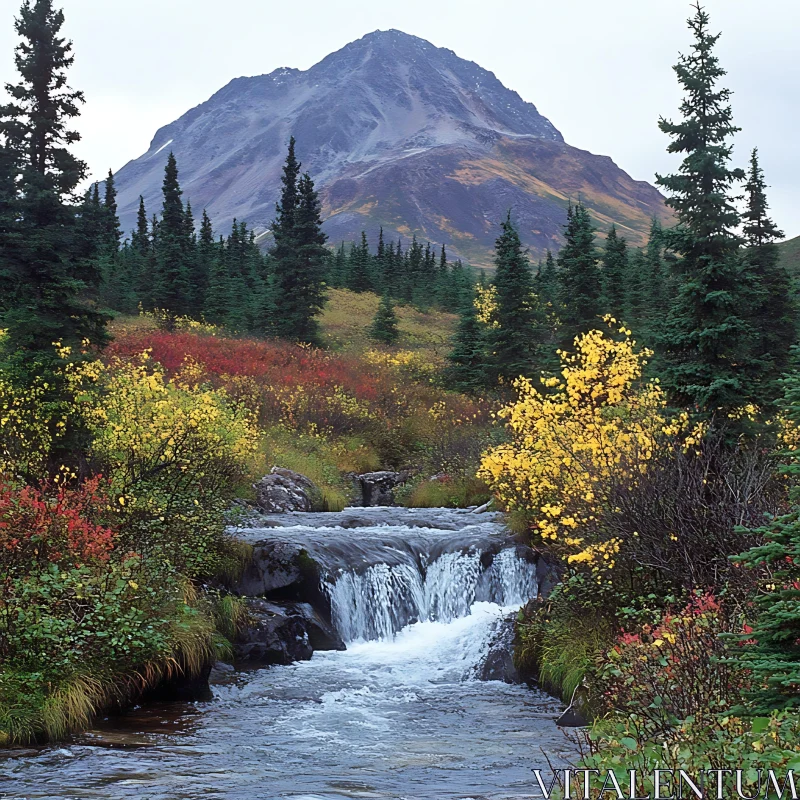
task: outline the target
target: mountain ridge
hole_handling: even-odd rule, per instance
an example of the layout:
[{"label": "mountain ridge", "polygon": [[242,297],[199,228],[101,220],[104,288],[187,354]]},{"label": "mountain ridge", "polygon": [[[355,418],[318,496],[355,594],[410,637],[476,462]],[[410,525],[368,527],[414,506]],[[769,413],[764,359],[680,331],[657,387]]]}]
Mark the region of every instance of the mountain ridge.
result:
[{"label": "mountain ridge", "polygon": [[150,211],[159,206],[163,163],[171,149],[178,159],[184,193],[196,209],[205,207],[220,232],[236,218],[247,220],[258,233],[268,230],[278,196],[280,172],[289,136],[297,138],[299,156],[320,189],[326,229],[332,241],[353,240],[366,228],[373,239],[382,225],[389,237],[418,237],[451,246],[452,251],[477,265],[487,264],[499,221],[511,207],[517,217],[523,241],[536,253],[558,248],[567,203],[580,197],[587,202],[601,228],[615,221],[636,244],[643,239],[652,217],[670,218],[659,193],[645,182],[634,181],[609,158],[571,147],[551,122],[485,68],[409,34],[393,30],[369,33],[329,55],[305,71],[283,66],[264,75],[234,78],[204,102],[157,131],[147,152],[124,167],[117,175],[121,218],[126,231],[131,229],[141,193]]}]

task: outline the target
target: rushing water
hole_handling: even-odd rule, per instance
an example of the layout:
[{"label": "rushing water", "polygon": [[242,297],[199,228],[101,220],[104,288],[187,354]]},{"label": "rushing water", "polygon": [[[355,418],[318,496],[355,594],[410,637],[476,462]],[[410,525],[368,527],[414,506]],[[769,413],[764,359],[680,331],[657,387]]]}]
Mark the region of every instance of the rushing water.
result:
[{"label": "rushing water", "polygon": [[[461,512],[440,511],[421,513],[372,510],[355,518],[339,515],[275,518],[269,536],[302,542],[325,567],[324,588],[330,598],[334,621],[348,647],[347,651],[315,653],[311,661],[235,674],[226,683],[214,685],[214,699],[207,703],[147,707],[98,723],[96,729],[60,746],[10,753],[5,759],[0,794],[3,798],[189,800],[271,800],[277,798],[320,800],[349,797],[433,800],[437,798],[522,798],[538,796],[530,768],[572,757],[572,747],[553,722],[559,707],[549,698],[523,686],[477,680],[480,669],[505,617],[535,592],[535,566],[520,557],[496,521],[480,521]],[[263,530],[247,534],[254,542],[266,535]]]}]

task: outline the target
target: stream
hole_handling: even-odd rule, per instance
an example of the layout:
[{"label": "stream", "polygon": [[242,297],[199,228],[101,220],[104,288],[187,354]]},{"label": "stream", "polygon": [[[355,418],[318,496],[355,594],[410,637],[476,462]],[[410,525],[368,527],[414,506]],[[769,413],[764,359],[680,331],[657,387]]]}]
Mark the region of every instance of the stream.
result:
[{"label": "stream", "polygon": [[265,538],[302,546],[323,567],[322,589],[330,603],[332,621],[348,649],[315,653],[308,662],[228,673],[216,678],[211,702],[146,705],[96,723],[94,729],[57,746],[11,751],[0,760],[0,798],[36,799],[239,800],[340,800],[344,798],[509,800],[541,796],[530,769],[574,760],[574,748],[554,722],[562,706],[551,698],[524,685],[479,679],[491,650],[509,634],[508,617],[537,592],[536,570],[492,515],[448,510],[349,509],[339,514],[273,514],[259,526],[239,533],[254,544]]}]

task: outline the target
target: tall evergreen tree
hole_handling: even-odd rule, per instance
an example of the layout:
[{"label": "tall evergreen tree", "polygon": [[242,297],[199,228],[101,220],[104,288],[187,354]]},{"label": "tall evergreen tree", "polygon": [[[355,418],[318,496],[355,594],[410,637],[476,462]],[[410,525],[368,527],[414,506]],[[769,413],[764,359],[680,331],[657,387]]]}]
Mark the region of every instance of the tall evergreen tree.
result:
[{"label": "tall evergreen tree", "polygon": [[601,309],[601,279],[594,239],[594,229],[587,209],[581,201],[574,206],[569,206],[565,228],[565,245],[558,253],[559,301],[559,315],[561,322],[559,333],[561,349],[572,350],[574,337],[596,326]]},{"label": "tall evergreen tree", "polygon": [[348,288],[355,292],[361,292],[372,291],[374,287],[371,265],[371,257],[366,232],[362,230],[360,244],[354,246],[351,250],[350,257],[348,281]]},{"label": "tall evergreen tree", "polygon": [[780,261],[780,253],[775,242],[784,236],[770,217],[763,170],[760,166],[757,147],[752,153],[746,186],[747,207],[743,215],[743,233],[747,247],[743,259],[746,277],[755,286],[756,298],[751,321],[757,337],[754,355],[764,363],[761,390],[758,399],[759,404],[770,407],[779,395],[778,379],[789,370],[791,348],[797,340],[796,299],[791,279]]},{"label": "tall evergreen tree", "polygon": [[478,319],[473,297],[469,297],[463,304],[459,318],[459,322],[452,350],[447,357],[448,364],[444,371],[444,380],[449,388],[466,393],[477,393],[486,388],[489,371],[487,363],[487,344],[485,330]]},{"label": "tall evergreen tree", "polygon": [[170,152],[165,170],[163,185],[163,206],[161,219],[158,224],[157,272],[154,282],[154,302],[156,307],[164,309],[175,315],[183,315],[189,313],[191,304],[191,291],[189,275],[188,258],[189,240],[179,178],[177,162],[173,152]]},{"label": "tall evergreen tree", "polygon": [[296,156],[296,141],[292,135],[289,142],[287,156],[282,172],[280,199],[276,206],[276,216],[272,224],[272,228],[275,244],[272,255],[274,260],[275,270],[273,299],[276,311],[275,330],[278,336],[289,339],[295,339],[292,295],[298,280],[299,265],[297,255],[296,226],[296,210],[299,202],[298,183],[301,165]]},{"label": "tall evergreen tree", "polygon": [[648,295],[646,287],[647,267],[647,260],[643,250],[637,248],[628,259],[628,265],[625,282],[625,294],[623,310],[623,318],[627,325],[640,335],[647,326],[646,313]]},{"label": "tall evergreen tree", "polygon": [[752,290],[742,278],[739,256],[740,239],[735,231],[741,219],[733,203],[733,185],[744,177],[742,170],[730,168],[732,148],[729,139],[738,129],[733,125],[729,90],[717,87],[721,78],[726,74],[713,50],[720,36],[709,34],[709,16],[698,4],[689,25],[695,38],[690,54],[682,57],[674,69],[685,92],[679,123],[661,118],[659,128],[673,139],[667,151],[685,156],[677,175],[659,176],[657,182],[669,193],[667,203],[674,209],[680,224],[667,234],[667,246],[682,257],[677,263],[677,295],[660,339],[665,361],[665,384],[675,405],[696,407],[708,415],[743,407],[753,397],[750,388],[763,371],[751,352],[752,330],[747,318],[754,299]]},{"label": "tall evergreen tree", "polygon": [[206,209],[203,209],[195,257],[191,265],[190,280],[193,296],[197,309],[196,313],[205,315],[207,303],[209,286],[209,279],[217,253],[212,223]]},{"label": "tall evergreen tree", "polygon": [[105,324],[107,318],[97,309],[96,298],[101,278],[97,265],[81,257],[83,245],[73,193],[85,174],[85,164],[71,153],[69,147],[80,139],[79,133],[69,129],[70,121],[78,116],[83,94],[68,87],[66,72],[73,63],[72,44],[60,35],[64,20],[63,12],[54,10],[52,0],[24,0],[14,27],[22,40],[15,50],[15,64],[21,80],[5,87],[11,101],[0,107],[0,136],[5,189],[10,208],[4,223],[7,228],[0,242],[0,270],[5,298],[0,326],[8,329],[7,348],[18,354],[17,363],[26,375],[33,375],[54,358],[54,340],[77,347],[85,337],[97,345],[106,342]]},{"label": "tall evergreen tree", "polygon": [[602,277],[603,297],[603,310],[610,314],[619,321],[623,320],[625,311],[626,280],[628,272],[628,260],[627,243],[624,237],[618,236],[616,226],[612,225],[607,237],[602,257],[603,265]]},{"label": "tall evergreen tree", "polygon": [[117,192],[113,173],[110,169],[105,184],[103,208],[104,206],[104,218],[103,235],[105,248],[111,253],[115,253],[119,248],[122,238],[122,232],[119,225],[117,198]]},{"label": "tall evergreen tree", "polygon": [[496,326],[490,329],[488,335],[490,376],[496,381],[503,380],[509,382],[519,377],[532,375],[538,369],[544,335],[543,320],[538,310],[534,292],[533,277],[528,259],[523,250],[517,229],[512,222],[510,212],[501,225],[502,232],[495,244],[495,256]]},{"label": "tall evergreen tree", "polygon": [[551,251],[548,249],[542,266],[537,275],[535,283],[536,292],[544,306],[549,305],[555,307],[558,301],[558,277],[554,258]]},{"label": "tall evergreen tree", "polygon": [[[297,259],[299,269],[291,302],[290,314],[294,317],[293,338],[303,342],[319,344],[319,326],[316,318],[324,304],[324,278],[328,263],[328,255],[325,245],[327,237],[322,228],[321,207],[317,191],[310,176],[306,173],[301,178],[298,185],[299,200],[296,212],[295,229],[296,233]],[[281,309],[282,314],[286,312],[285,304]]]},{"label": "tall evergreen tree", "polygon": [[148,221],[144,198],[140,195],[137,216],[137,224],[136,228],[132,233],[131,241],[132,247],[143,255],[149,250],[150,245]]}]

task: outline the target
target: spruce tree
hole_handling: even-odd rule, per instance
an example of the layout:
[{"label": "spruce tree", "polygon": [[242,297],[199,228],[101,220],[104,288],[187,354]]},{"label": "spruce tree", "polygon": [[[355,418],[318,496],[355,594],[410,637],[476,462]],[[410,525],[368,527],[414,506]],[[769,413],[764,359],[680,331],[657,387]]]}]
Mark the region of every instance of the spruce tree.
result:
[{"label": "spruce tree", "polygon": [[213,250],[206,251],[210,256],[208,264],[208,277],[204,305],[204,317],[210,322],[217,325],[227,325],[229,312],[233,299],[231,295],[229,277],[226,260],[225,240],[221,237],[213,246]]},{"label": "spruce tree", "polygon": [[648,294],[646,288],[646,283],[648,267],[646,256],[643,250],[637,248],[628,259],[628,264],[625,283],[624,313],[623,318],[626,324],[640,335],[647,327],[646,313]]},{"label": "spruce tree", "polygon": [[131,241],[132,247],[143,255],[150,249],[150,244],[148,220],[145,205],[144,198],[140,195],[137,216],[137,227],[132,233]]},{"label": "spruce tree", "polygon": [[393,344],[398,340],[400,333],[398,328],[397,319],[389,293],[385,293],[382,298],[375,316],[369,331],[370,338],[381,343],[389,345]]},{"label": "spruce tree", "polygon": [[117,194],[113,172],[110,169],[105,183],[103,209],[104,207],[103,232],[104,245],[107,251],[111,253],[116,253],[119,248],[122,238],[122,232],[119,226],[117,199]]},{"label": "spruce tree", "polygon": [[565,226],[565,245],[558,253],[559,301],[559,315],[561,322],[559,333],[561,350],[572,350],[575,337],[597,326],[601,308],[601,277],[598,265],[598,255],[594,241],[594,229],[588,211],[581,201],[574,206],[570,205]]},{"label": "spruce tree", "polygon": [[189,239],[176,159],[173,152],[170,152],[165,170],[162,189],[163,195],[162,215],[158,225],[156,256],[157,271],[154,281],[154,303],[156,307],[168,311],[171,315],[178,316],[189,313],[191,304],[191,291],[188,262]]},{"label": "spruce tree", "polygon": [[376,291],[384,292],[388,289],[387,282],[387,250],[384,239],[383,227],[380,227],[377,249],[374,259],[374,280]]},{"label": "spruce tree", "polygon": [[751,323],[756,335],[755,355],[764,364],[758,401],[761,406],[771,407],[779,394],[778,379],[789,369],[791,348],[797,340],[796,301],[791,279],[780,261],[780,253],[775,241],[784,237],[769,215],[764,174],[758,159],[758,149],[753,149],[746,185],[747,208],[743,215],[743,233],[746,245],[743,260],[746,278],[754,287],[756,294]]},{"label": "spruce tree", "polygon": [[202,215],[195,257],[191,266],[190,281],[194,298],[197,306],[197,313],[202,316],[206,315],[210,276],[217,253],[212,222],[205,208]]},{"label": "spruce tree", "polygon": [[275,269],[273,301],[275,306],[275,331],[278,336],[289,339],[294,339],[292,296],[297,282],[299,269],[295,226],[298,201],[298,182],[301,164],[297,159],[295,150],[296,142],[292,135],[289,142],[287,157],[282,171],[280,199],[276,206],[276,216],[272,224],[272,228],[275,244],[272,255],[274,260]]},{"label": "spruce tree", "polygon": [[348,286],[348,261],[344,241],[337,250],[333,260],[331,273],[329,276],[329,284],[335,288],[342,288]]},{"label": "spruce tree", "polygon": [[[752,532],[762,541],[735,560],[768,576],[767,590],[754,593],[754,604],[757,612],[750,631],[740,637],[731,660],[753,676],[752,687],[748,692],[746,714],[768,714],[773,710],[800,707],[800,580],[800,462],[795,451],[786,451],[790,461],[781,471],[788,477],[789,493],[789,507],[786,513],[769,521],[764,528]],[[785,394],[781,405],[785,415],[795,426],[800,424],[800,376],[795,372],[784,381]]]},{"label": "spruce tree", "polygon": [[[324,279],[328,264],[328,254],[325,244],[327,237],[322,228],[321,207],[317,191],[310,176],[306,173],[301,178],[298,185],[299,200],[296,212],[295,231],[299,271],[291,301],[290,314],[294,317],[293,336],[296,340],[312,344],[319,344],[319,326],[316,318],[324,305]],[[285,304],[281,310],[285,314],[286,308]]]},{"label": "spruce tree", "polygon": [[487,387],[488,369],[486,350],[487,345],[485,331],[477,317],[474,300],[471,296],[462,306],[457,330],[452,351],[447,356],[448,364],[444,371],[444,381],[449,388],[464,393],[477,393]]},{"label": "spruce tree", "polygon": [[558,277],[552,253],[548,248],[544,262],[536,277],[535,288],[538,295],[543,305],[555,307],[558,301]]},{"label": "spruce tree", "polygon": [[351,250],[349,262],[348,288],[352,291],[360,293],[374,290],[374,286],[370,261],[371,257],[366,232],[362,230],[360,244],[354,245]]},{"label": "spruce tree", "polygon": [[660,340],[665,362],[664,382],[674,405],[697,408],[707,417],[719,412],[724,416],[752,400],[751,388],[763,371],[751,352],[752,330],[747,319],[754,300],[752,289],[743,279],[738,250],[742,241],[735,231],[740,221],[732,196],[734,184],[745,176],[741,170],[730,168],[732,148],[728,140],[738,129],[733,125],[729,90],[717,87],[725,73],[713,51],[720,35],[710,35],[708,14],[697,4],[694,17],[688,21],[695,38],[690,54],[682,57],[674,69],[685,92],[679,123],[661,118],[659,128],[673,139],[667,151],[685,156],[677,174],[658,177],[657,183],[669,193],[667,203],[673,208],[680,223],[665,236],[668,246],[682,258],[677,263],[677,294]]},{"label": "spruce tree", "polygon": [[613,224],[607,236],[602,258],[603,266],[602,276],[603,298],[603,310],[619,321],[624,320],[626,281],[628,270],[628,262],[627,243],[624,237],[619,237]]},{"label": "spruce tree", "polygon": [[521,376],[529,376],[535,373],[540,365],[542,343],[544,338],[544,328],[542,316],[538,310],[529,260],[523,250],[517,229],[512,222],[510,212],[501,225],[502,232],[495,244],[495,262],[496,320],[497,326],[490,329],[488,334],[489,372],[494,381],[510,382]]},{"label": "spruce tree", "polygon": [[68,126],[78,114],[83,94],[68,87],[66,74],[74,59],[70,42],[61,37],[64,13],[53,8],[52,0],[24,0],[15,25],[21,40],[15,51],[15,65],[20,77],[19,83],[5,85],[10,102],[0,107],[0,139],[3,143],[0,168],[11,175],[3,178],[6,208],[0,265],[5,296],[0,326],[8,330],[6,347],[25,377],[39,373],[55,360],[54,340],[73,347],[76,358],[84,338],[101,345],[106,342],[106,316],[97,309],[96,299],[101,277],[96,263],[82,258],[83,242],[73,193],[85,175],[86,166],[68,150],[81,137]]}]

